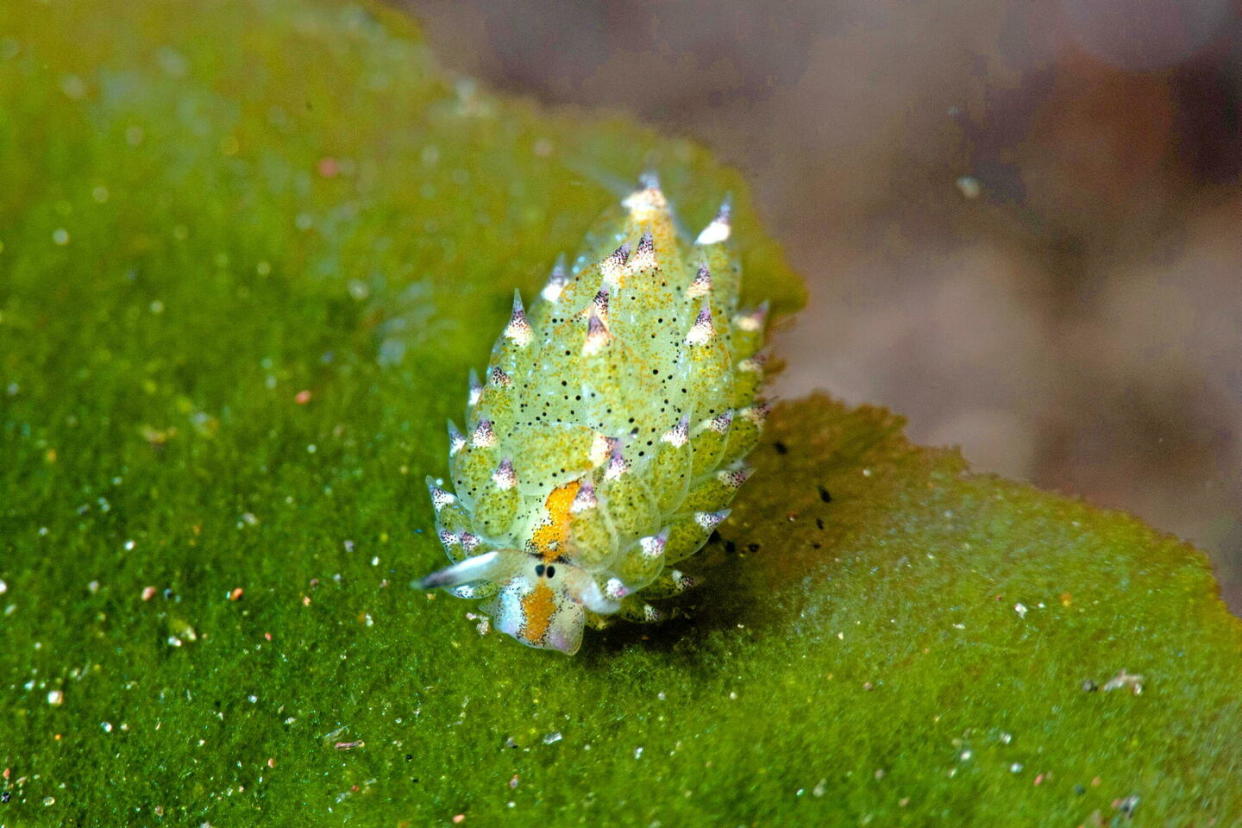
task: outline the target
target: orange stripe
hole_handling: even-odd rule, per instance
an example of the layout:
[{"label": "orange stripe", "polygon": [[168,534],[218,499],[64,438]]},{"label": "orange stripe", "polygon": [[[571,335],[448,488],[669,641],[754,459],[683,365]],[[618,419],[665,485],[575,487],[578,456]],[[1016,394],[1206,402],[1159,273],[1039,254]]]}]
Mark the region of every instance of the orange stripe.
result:
[{"label": "orange stripe", "polygon": [[580,487],[579,481],[575,480],[553,490],[546,499],[545,506],[549,514],[549,521],[536,529],[532,537],[532,543],[545,562],[551,562],[564,552],[569,530],[570,508]]},{"label": "orange stripe", "polygon": [[531,592],[522,597],[521,602],[525,620],[520,631],[521,639],[531,643],[541,643],[547,632],[556,609],[556,600],[552,589],[545,582],[540,581]]}]

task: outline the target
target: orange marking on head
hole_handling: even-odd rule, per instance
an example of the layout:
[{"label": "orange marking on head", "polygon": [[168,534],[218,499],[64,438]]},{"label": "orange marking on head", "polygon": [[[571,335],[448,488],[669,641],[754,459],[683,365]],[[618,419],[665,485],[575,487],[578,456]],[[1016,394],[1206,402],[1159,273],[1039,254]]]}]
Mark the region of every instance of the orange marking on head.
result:
[{"label": "orange marking on head", "polygon": [[569,531],[570,509],[580,487],[579,481],[575,480],[553,490],[546,499],[545,506],[549,514],[549,521],[536,529],[531,538],[537,552],[548,562],[554,561],[564,550]]},{"label": "orange marking on head", "polygon": [[553,590],[545,583],[541,581],[521,599],[524,621],[519,634],[523,640],[533,643],[539,643],[543,641],[557,608],[557,604]]}]

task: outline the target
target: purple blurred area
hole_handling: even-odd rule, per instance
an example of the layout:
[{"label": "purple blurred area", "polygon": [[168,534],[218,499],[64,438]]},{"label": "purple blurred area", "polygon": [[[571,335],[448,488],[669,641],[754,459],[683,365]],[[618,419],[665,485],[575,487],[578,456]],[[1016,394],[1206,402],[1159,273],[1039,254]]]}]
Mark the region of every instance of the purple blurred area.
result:
[{"label": "purple blurred area", "polygon": [[915,441],[958,445],[975,466],[1131,512],[1212,552],[1231,608],[1242,610],[1242,51],[1242,23],[1229,0],[965,0],[913,3],[890,0],[788,0],[784,2],[615,0],[406,0],[445,65],[504,91],[559,102],[626,111],[663,130],[695,137],[749,175],[765,220],[809,283],[811,304],[776,342],[789,367],[776,383],[777,394],[793,398],[819,387],[849,401],[880,403],[908,416]]}]

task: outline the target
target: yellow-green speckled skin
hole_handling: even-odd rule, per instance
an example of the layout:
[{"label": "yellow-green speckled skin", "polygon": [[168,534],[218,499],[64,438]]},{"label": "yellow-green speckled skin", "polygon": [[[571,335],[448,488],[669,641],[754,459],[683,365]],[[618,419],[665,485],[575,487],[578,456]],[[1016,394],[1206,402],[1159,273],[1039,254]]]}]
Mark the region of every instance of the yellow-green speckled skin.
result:
[{"label": "yellow-green speckled skin", "polygon": [[765,307],[738,312],[740,267],[731,250],[728,206],[694,240],[681,236],[659,184],[651,176],[588,236],[587,248],[567,271],[560,265],[528,311],[516,296],[512,315],[496,343],[482,382],[472,376],[465,431],[449,424],[451,493],[442,481],[429,481],[441,541],[454,565],[423,579],[426,587],[445,586],[464,597],[481,597],[499,629],[530,645],[572,653],[579,648],[582,626],[614,614],[634,620],[655,620],[661,616],[646,600],[677,594],[692,583],[673,566],[702,547],[749,473],[742,461],[758,440],[767,409],[755,399],[763,379],[763,360],[755,355],[764,337]]}]

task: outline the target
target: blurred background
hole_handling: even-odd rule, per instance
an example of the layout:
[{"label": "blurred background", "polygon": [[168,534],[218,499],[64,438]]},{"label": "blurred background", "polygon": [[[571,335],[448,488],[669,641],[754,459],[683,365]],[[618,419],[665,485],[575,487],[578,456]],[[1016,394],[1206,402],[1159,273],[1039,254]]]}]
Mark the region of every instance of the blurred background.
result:
[{"label": "blurred background", "polygon": [[957,444],[976,467],[1129,511],[1212,552],[1231,608],[1242,612],[1242,131],[1242,23],[1228,0],[942,0],[789,0],[759,4],[742,0],[405,0],[445,65],[513,95],[628,112],[660,129],[697,138],[747,174],[765,221],[809,284],[810,305],[776,342],[789,367],[776,384],[777,395],[796,398],[818,387],[850,402],[883,404],[909,417],[911,438],[924,444]]}]

